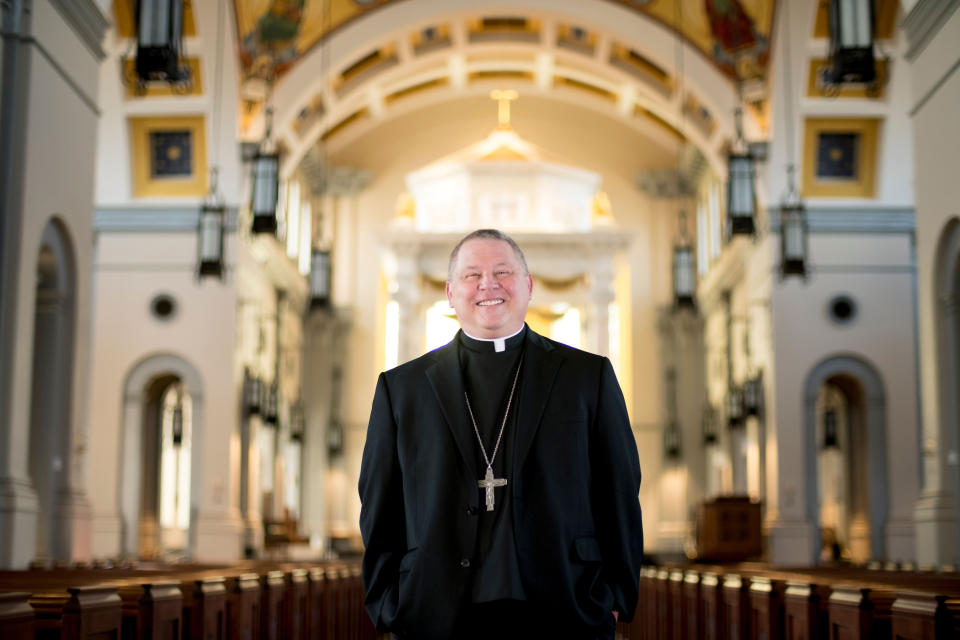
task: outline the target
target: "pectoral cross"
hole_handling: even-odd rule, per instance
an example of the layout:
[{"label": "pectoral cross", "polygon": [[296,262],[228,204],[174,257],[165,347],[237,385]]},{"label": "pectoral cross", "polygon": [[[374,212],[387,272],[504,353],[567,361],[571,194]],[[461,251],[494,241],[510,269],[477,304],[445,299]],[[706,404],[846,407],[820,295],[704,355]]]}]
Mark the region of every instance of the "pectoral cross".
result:
[{"label": "pectoral cross", "polygon": [[506,486],[508,481],[504,478],[495,478],[492,468],[488,466],[485,476],[483,480],[478,481],[478,487],[485,489],[486,507],[486,511],[493,511],[495,502],[494,495],[494,488]]}]

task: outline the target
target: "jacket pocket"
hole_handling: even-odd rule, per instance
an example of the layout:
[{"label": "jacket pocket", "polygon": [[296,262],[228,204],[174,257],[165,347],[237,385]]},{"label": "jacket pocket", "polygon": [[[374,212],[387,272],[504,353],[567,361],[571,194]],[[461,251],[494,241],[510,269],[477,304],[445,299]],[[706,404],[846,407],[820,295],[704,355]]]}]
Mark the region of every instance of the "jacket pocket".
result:
[{"label": "jacket pocket", "polygon": [[603,560],[599,544],[596,538],[588,536],[575,538],[573,548],[575,557],[584,562],[594,562],[599,563]]}]

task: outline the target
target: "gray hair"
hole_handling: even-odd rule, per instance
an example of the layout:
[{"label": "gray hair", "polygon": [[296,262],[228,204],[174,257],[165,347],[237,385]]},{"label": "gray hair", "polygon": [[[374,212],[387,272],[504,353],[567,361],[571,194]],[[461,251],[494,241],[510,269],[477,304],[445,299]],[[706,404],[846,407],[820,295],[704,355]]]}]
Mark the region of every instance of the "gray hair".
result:
[{"label": "gray hair", "polygon": [[506,242],[512,249],[516,257],[522,266],[524,271],[524,275],[529,275],[529,270],[524,255],[518,244],[508,235],[497,229],[479,229],[470,233],[459,241],[453,249],[450,255],[448,266],[448,281],[453,281],[453,276],[454,266],[457,260],[459,252],[463,244],[471,240],[478,239],[492,239]]}]

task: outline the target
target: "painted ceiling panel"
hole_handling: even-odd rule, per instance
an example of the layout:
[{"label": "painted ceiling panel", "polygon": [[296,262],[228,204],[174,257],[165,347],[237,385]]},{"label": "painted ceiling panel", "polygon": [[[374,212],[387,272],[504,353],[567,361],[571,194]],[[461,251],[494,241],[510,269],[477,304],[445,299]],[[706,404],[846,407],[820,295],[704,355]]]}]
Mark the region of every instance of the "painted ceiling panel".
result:
[{"label": "painted ceiling panel", "polygon": [[[746,77],[763,76],[768,59],[770,33],[773,20],[775,0],[606,0],[646,15],[676,31],[678,23],[685,38],[700,50],[728,75],[733,75],[735,67]],[[241,59],[245,71],[254,73],[274,60],[278,75],[288,69],[305,53],[322,40],[323,36],[364,15],[401,0],[233,0],[236,13]]]}]

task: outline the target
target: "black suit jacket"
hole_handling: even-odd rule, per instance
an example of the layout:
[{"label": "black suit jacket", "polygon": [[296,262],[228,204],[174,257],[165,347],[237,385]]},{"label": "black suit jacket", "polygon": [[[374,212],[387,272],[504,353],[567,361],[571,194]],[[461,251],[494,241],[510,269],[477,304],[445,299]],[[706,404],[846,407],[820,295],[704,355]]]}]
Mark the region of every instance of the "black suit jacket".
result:
[{"label": "black suit jacket", "polygon": [[[631,619],[636,605],[643,542],[638,494],[641,477],[637,450],[619,384],[608,359],[556,343],[528,329],[516,425],[513,433],[514,467],[506,489],[512,491],[514,534],[524,590],[530,602],[548,606],[554,621],[568,631],[603,628],[616,608],[622,621]],[[484,508],[476,482],[484,475],[475,462],[475,442],[466,412],[456,338],[451,343],[380,375],[372,407],[359,482],[361,506],[360,526],[365,547],[363,573],[367,609],[378,629],[417,638],[451,638],[456,619],[468,599],[477,530],[476,510]]]}]

